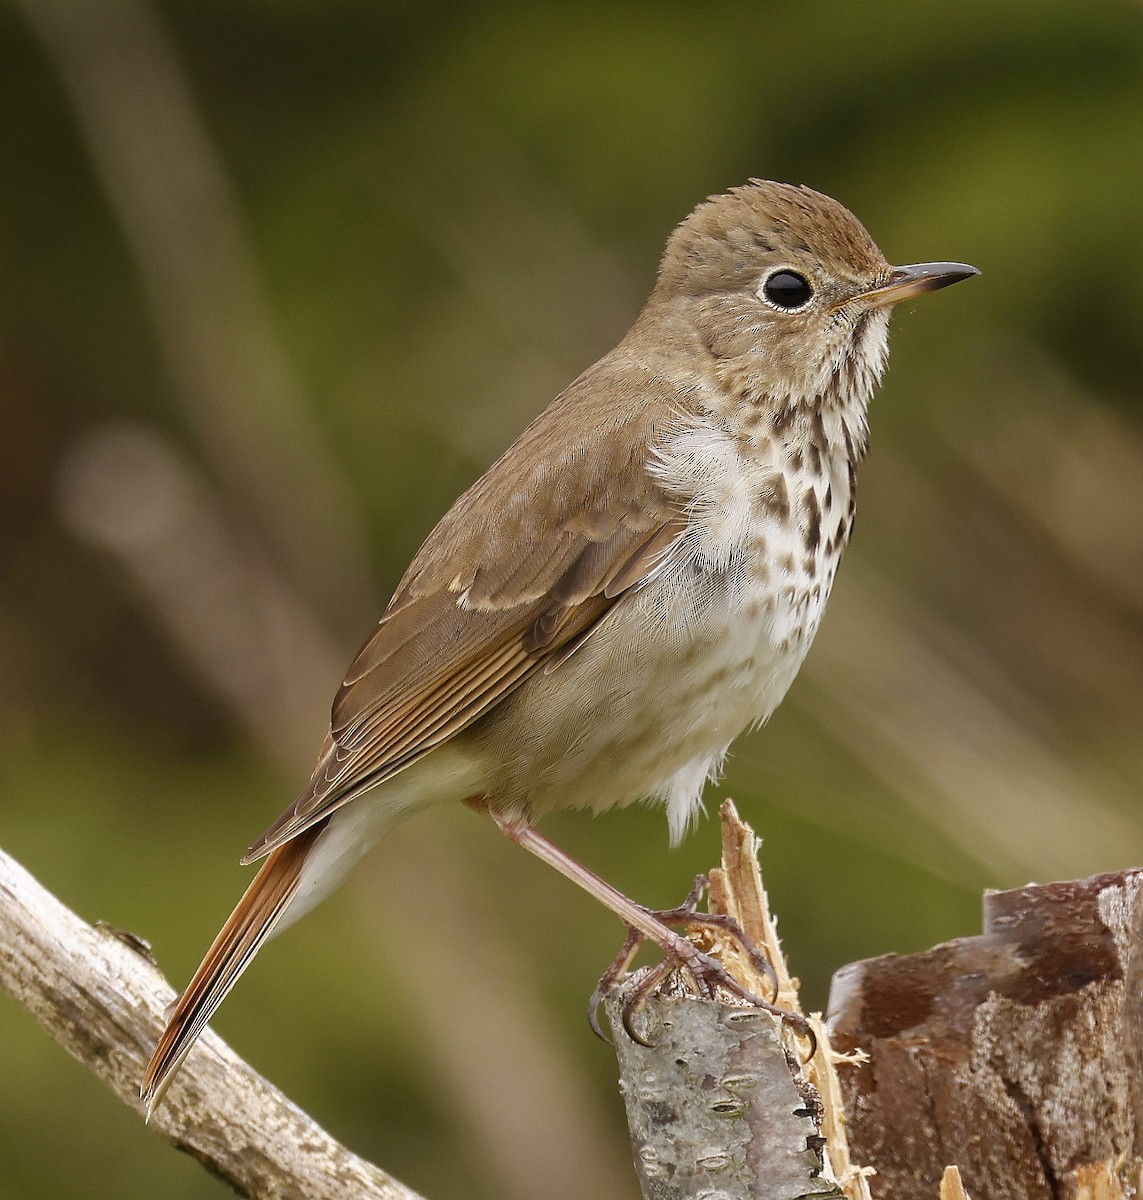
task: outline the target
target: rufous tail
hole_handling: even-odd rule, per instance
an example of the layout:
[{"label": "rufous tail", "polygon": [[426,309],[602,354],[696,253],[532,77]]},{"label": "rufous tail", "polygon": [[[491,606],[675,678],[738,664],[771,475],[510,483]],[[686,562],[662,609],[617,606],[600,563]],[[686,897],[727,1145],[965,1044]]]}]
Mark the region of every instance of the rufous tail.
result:
[{"label": "rufous tail", "polygon": [[162,1098],[163,1093],[203,1029],[279,921],[297,889],[306,858],[325,823],[307,830],[269,855],[215,939],[190,982],[174,1006],[165,1029],[145,1071],[139,1091],[149,1119]]}]

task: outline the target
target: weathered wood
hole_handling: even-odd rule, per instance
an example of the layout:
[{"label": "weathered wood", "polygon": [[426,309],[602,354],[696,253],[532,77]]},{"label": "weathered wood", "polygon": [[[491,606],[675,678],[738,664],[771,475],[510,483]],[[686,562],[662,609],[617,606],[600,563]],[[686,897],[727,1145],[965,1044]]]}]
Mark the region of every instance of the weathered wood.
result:
[{"label": "weathered wood", "polygon": [[[643,1046],[628,1037],[622,1022],[623,1005],[645,975],[638,971],[609,996],[607,1010],[615,1041],[636,1166],[645,1200],[802,1200],[809,1197],[868,1200],[864,1174],[850,1164],[830,1049],[823,1026],[812,1021],[818,1040],[798,1037],[787,1021],[742,1003],[696,997],[683,973],[672,973],[631,1017],[637,1033],[651,1045]],[[710,878],[710,912],[730,916],[773,963],[778,1001],[786,1011],[799,1013],[797,987],[786,966],[760,878],[755,837],[728,801],[722,810],[723,862]],[[691,935],[747,990],[762,997],[775,996],[775,979],[757,969],[737,938],[722,929],[698,926]]]},{"label": "weathered wood", "polygon": [[835,976],[828,1023],[837,1049],[864,1051],[869,1062],[842,1068],[841,1077],[854,1155],[877,1169],[874,1190],[879,1200],[907,1200],[934,1195],[946,1164],[957,1163],[969,1195],[990,1200],[1107,1200],[1136,1195],[1141,1183],[1143,1114],[1143,996],[1140,947],[1143,922],[1143,871],[1133,870],[1079,881],[1028,887],[985,895],[984,933],[907,957],[891,955],[852,965]]},{"label": "weathered wood", "polygon": [[823,1175],[822,1141],[813,1100],[800,1090],[783,1045],[780,1020],[757,1009],[711,1003],[686,994],[652,994],[637,1016],[638,1029],[652,1044],[643,1047],[623,1034],[619,1013],[629,982],[608,1001],[637,1171],[646,1200],[692,1200],[716,1195],[721,1200],[791,1200],[810,1196],[842,1199],[842,1192]]},{"label": "weathered wood", "polygon": [[[809,1197],[868,1198],[866,1170],[850,1164],[846,1125],[856,1160],[876,1167],[876,1200],[965,1200],[1127,1200],[1143,1184],[1143,966],[1143,869],[1074,882],[1029,887],[986,896],[984,933],[910,957],[886,956],[839,971],[831,998],[831,1041],[815,1019],[816,1047],[770,1015],[739,1003],[699,999],[672,977],[650,997],[635,1020],[651,1045],[643,1047],[622,1033],[622,989],[609,1002],[641,1184],[647,1200],[805,1200]],[[56,1039],[138,1112],[137,1081],[173,993],[133,938],[82,922],[0,852],[0,986],[32,1012]],[[153,1121],[158,1133],[204,1162],[245,1196],[350,1200],[418,1200],[414,1193],[335,1142],[208,1031]],[[796,984],[785,967],[758,876],[754,838],[728,806],[723,813],[724,863],[711,879],[712,911],[732,914],[773,959],[784,1007],[797,1011]],[[708,929],[700,939],[750,991],[768,995],[771,985],[725,931]]]},{"label": "weathered wood", "polygon": [[[143,1067],[161,1031],[165,1010],[175,994],[151,962],[145,945],[115,930],[88,925],[45,890],[15,861],[0,851],[0,987],[32,1013],[51,1036],[110,1087],[119,1099],[143,1114],[138,1089]],[[416,1193],[343,1147],[208,1030],[193,1050],[150,1123],[157,1133],[225,1179],[240,1195],[265,1200],[419,1200]]]}]

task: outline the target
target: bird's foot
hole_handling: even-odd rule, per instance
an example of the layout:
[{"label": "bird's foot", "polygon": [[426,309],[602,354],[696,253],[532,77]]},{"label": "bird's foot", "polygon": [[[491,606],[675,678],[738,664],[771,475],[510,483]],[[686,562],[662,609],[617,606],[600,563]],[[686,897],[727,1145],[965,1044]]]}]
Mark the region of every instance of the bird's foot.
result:
[{"label": "bird's foot", "polygon": [[599,1022],[598,1010],[602,1002],[626,972],[643,942],[654,939],[663,951],[664,959],[632,987],[624,1003],[621,1019],[625,1031],[634,1042],[646,1046],[650,1043],[634,1028],[634,1017],[652,991],[674,971],[682,969],[691,977],[698,995],[705,999],[716,999],[718,988],[749,1004],[780,1017],[799,1034],[811,1037],[809,1025],[803,1015],[782,1008],[750,991],[735,979],[722,964],[671,927],[681,926],[689,930],[716,929],[730,935],[746,954],[757,972],[771,981],[776,997],[778,989],[777,977],[772,965],[747,936],[735,920],[728,915],[700,912],[697,907],[707,889],[708,879],[699,874],[692,890],[681,906],[666,910],[643,910],[648,919],[660,928],[662,936],[653,938],[646,932],[630,927],[622,949],[601,978],[590,999],[589,1022],[592,1029],[602,1040],[608,1040]]}]

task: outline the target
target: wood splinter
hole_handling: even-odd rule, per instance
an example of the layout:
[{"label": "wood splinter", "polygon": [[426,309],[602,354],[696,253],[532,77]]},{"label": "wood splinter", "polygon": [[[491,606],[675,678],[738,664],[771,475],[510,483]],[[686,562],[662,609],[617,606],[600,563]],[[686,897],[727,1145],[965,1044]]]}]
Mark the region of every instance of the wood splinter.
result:
[{"label": "wood splinter", "polygon": [[[638,1018],[649,1046],[639,1045],[624,1034],[622,1016],[625,1000],[644,975],[637,971],[620,985],[606,1001],[606,1011],[614,1034],[637,1171],[646,1200],[683,1200],[712,1194],[726,1200],[792,1200],[803,1197],[869,1200],[866,1172],[850,1163],[828,1036],[819,1017],[808,1017],[813,1037],[801,1038],[779,1017],[732,1000],[703,1000],[687,987],[684,974],[673,973],[646,998]],[[722,865],[710,873],[708,911],[729,916],[769,961],[777,981],[759,970],[737,936],[716,926],[700,925],[691,936],[748,991],[772,1000],[780,1008],[801,1014],[797,988],[782,954],[759,873],[756,838],[728,800],[721,809]]]}]

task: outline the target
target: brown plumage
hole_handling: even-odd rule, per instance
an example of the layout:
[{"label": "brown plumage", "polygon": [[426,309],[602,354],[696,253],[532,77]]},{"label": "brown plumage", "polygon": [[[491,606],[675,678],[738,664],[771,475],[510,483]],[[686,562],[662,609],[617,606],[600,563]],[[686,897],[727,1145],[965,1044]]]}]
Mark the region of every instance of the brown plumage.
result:
[{"label": "brown plumage", "polygon": [[165,1082],[178,1067],[214,1011],[248,965],[276,924],[294,894],[307,853],[321,831],[315,827],[273,852],[256,875],[211,946],[177,1004],[178,1021],[171,1019],[151,1058],[142,1094],[150,1106],[157,1102]]},{"label": "brown plumage", "polygon": [[[400,818],[426,803],[479,798],[509,834],[536,850],[532,821],[560,807],[585,806],[600,810],[651,794],[666,803],[673,837],[681,836],[698,805],[702,784],[739,730],[768,716],[786,690],[816,629],[851,520],[854,469],[865,448],[865,407],[883,365],[889,304],[974,273],[956,264],[891,268],[859,222],[837,203],[808,189],[758,181],[701,205],[671,237],[649,302],[619,345],[566,389],[441,520],[412,562],[378,627],[355,658],[333,703],[330,729],[308,788],[250,849],[243,861],[268,857],[178,1002],[144,1080],[141,1093],[152,1108],[195,1038],[266,936],[325,896],[359,855]],[[666,947],[673,942],[628,901],[584,884]],[[544,849],[549,862],[585,882],[554,848]],[[822,526],[842,531],[823,544]]]}]

